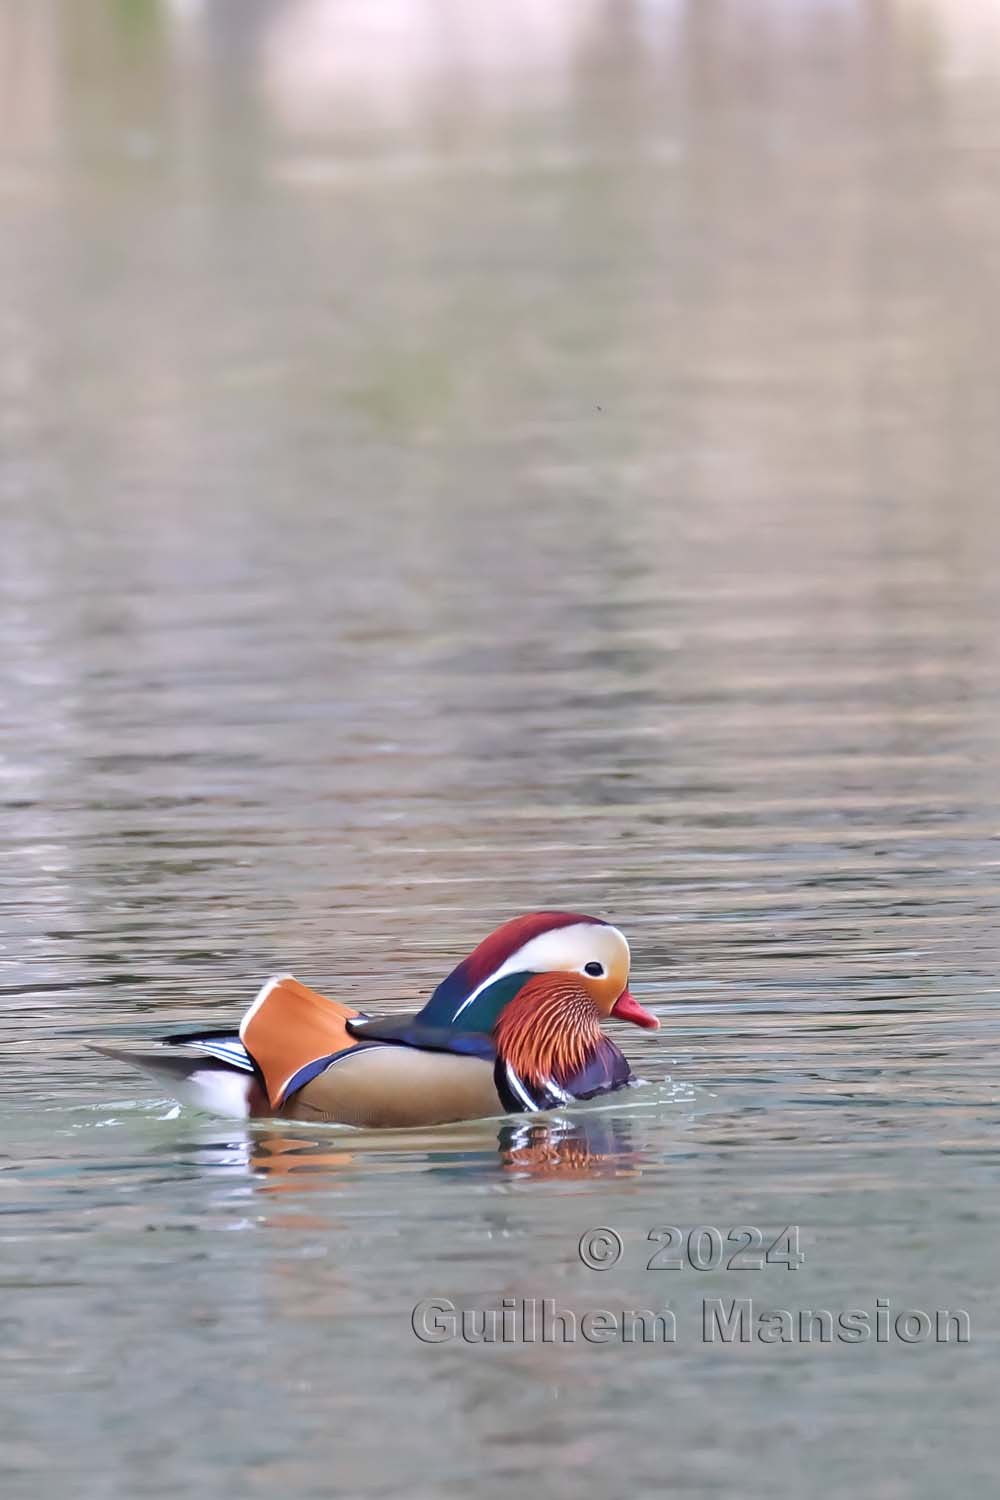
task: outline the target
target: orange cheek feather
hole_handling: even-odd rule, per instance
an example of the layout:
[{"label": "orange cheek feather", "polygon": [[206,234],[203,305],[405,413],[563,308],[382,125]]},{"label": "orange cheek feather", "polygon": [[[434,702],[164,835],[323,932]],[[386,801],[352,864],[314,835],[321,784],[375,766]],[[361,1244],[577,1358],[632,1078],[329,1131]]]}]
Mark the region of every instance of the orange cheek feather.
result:
[{"label": "orange cheek feather", "polygon": [[593,999],[600,1012],[605,1016],[612,1014],[618,998],[627,990],[628,976],[628,967],[624,966],[612,968],[606,976],[599,978],[593,978],[589,976],[581,976],[579,980]]},{"label": "orange cheek feather", "polygon": [[575,975],[544,974],[530,979],[501,1014],[495,1032],[498,1050],[519,1076],[537,1084],[547,1077],[565,1077],[582,1067],[602,1041],[598,1012],[589,993],[582,988]]}]

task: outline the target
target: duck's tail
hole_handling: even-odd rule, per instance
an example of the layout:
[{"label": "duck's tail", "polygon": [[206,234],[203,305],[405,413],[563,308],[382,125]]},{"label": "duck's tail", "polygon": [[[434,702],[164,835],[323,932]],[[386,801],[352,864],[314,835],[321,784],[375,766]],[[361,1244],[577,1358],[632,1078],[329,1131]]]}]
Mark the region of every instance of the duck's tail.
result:
[{"label": "duck's tail", "polygon": [[219,1115],[242,1118],[267,1112],[266,1096],[250,1061],[236,1036],[228,1038],[243,1054],[245,1065],[223,1061],[213,1052],[203,1051],[203,1040],[214,1044],[220,1033],[212,1033],[204,1039],[200,1036],[182,1037],[174,1041],[169,1039],[151,1049],[130,1049],[91,1044],[91,1050],[111,1059],[135,1067],[158,1081],[169,1096],[184,1104]]}]

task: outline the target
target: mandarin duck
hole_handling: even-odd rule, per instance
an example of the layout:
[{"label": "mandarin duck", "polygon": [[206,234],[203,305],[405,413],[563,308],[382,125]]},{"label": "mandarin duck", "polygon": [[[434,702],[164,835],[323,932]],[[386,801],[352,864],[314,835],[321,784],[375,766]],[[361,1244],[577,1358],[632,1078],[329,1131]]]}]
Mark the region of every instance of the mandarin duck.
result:
[{"label": "mandarin duck", "polygon": [[550,1109],[617,1090],[635,1081],[627,1060],[600,1027],[608,1017],[655,1029],[660,1022],[628,992],[630,953],[624,934],[605,920],[572,913],[538,912],[507,921],[483,941],[438,986],[419,1012],[375,1018],[316,992],[286,973],[266,981],[239,1026],[164,1038],[153,1052],[136,1053],[104,1048],[98,1050],[170,1080],[172,1097],[218,1114],[334,1122],[361,1127],[413,1127]]}]

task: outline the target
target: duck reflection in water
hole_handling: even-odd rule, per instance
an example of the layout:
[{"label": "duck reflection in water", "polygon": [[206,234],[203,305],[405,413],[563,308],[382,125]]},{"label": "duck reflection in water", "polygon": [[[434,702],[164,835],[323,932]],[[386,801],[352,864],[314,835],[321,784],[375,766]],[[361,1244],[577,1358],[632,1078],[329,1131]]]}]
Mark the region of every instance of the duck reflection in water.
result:
[{"label": "duck reflection in water", "polygon": [[[634,1176],[641,1170],[628,1119],[610,1113],[584,1111],[571,1117],[559,1115],[500,1124],[495,1133],[477,1130],[477,1139],[456,1141],[451,1130],[439,1145],[427,1134],[414,1141],[411,1133],[392,1135],[392,1156],[409,1148],[418,1158],[414,1168],[434,1173],[466,1173],[470,1170],[488,1171],[492,1162],[505,1173],[525,1177],[556,1179]],[[260,1190],[271,1193],[324,1191],[340,1179],[345,1185],[355,1172],[385,1164],[379,1161],[388,1142],[383,1132],[375,1143],[370,1136],[350,1150],[346,1134],[326,1135],[273,1130],[259,1126],[247,1134],[241,1154],[245,1168],[258,1178]],[[227,1155],[230,1165],[234,1160],[234,1144],[230,1141]],[[213,1166],[218,1164],[217,1149],[212,1152]]]},{"label": "duck reflection in water", "polygon": [[504,1124],[499,1131],[498,1144],[501,1167],[514,1174],[527,1177],[560,1179],[633,1176],[640,1172],[640,1159],[634,1144],[629,1122],[620,1116],[602,1112],[582,1113],[576,1117],[563,1116]]}]

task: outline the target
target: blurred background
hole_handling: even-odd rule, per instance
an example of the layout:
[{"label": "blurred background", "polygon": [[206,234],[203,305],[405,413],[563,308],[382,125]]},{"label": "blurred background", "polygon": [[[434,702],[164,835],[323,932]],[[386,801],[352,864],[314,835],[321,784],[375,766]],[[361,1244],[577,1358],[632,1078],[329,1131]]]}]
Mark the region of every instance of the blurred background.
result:
[{"label": "blurred background", "polygon": [[[983,1493],[995,1476],[998,914],[1000,910],[1000,426],[1000,9],[980,0],[0,0],[0,1031],[5,1061],[0,1113],[0,1478],[5,1499],[266,1495],[603,1495],[901,1497]],[[665,1029],[620,1039],[650,1088],[598,1116],[542,1123],[527,1143],[494,1124],[403,1136],[254,1132],[184,1116],[82,1043],[236,1016],[268,971],[286,967],[356,1003],[410,1009],[480,936],[516,910],[588,909],[619,921],[634,946],[634,989]],[[676,1349],[423,1347],[410,1332],[409,1308],[432,1294],[495,1306],[503,1295],[553,1296],[576,1309],[674,1304],[683,1333]],[[697,1338],[700,1297],[753,1295],[761,1305],[968,1307],[972,1346],[709,1348]],[[802,1223],[807,1259],[800,1273],[645,1273],[650,1227]],[[577,1264],[580,1231],[606,1222],[627,1238],[623,1264],[603,1276]]]}]

